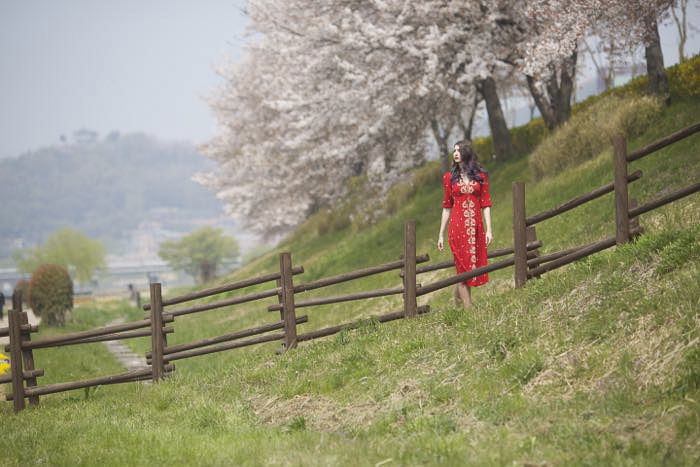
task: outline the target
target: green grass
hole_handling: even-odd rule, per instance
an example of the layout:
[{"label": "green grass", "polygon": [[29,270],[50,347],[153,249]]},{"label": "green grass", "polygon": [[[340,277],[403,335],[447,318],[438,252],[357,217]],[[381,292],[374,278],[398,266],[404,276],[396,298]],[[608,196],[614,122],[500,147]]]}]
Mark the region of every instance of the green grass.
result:
[{"label": "green grass", "polygon": [[[562,171],[580,164],[594,157],[610,145],[610,140],[614,135],[635,136],[641,134],[647,128],[661,109],[663,105],[660,99],[647,96],[635,96],[624,98],[618,98],[611,96],[574,115],[548,138],[538,145],[529,157],[529,163],[534,175],[539,179],[555,171]],[[604,120],[599,117],[605,115]]]},{"label": "green grass", "polygon": [[[45,376],[39,378],[39,384],[47,384],[88,379],[99,376],[123,372],[124,370],[101,343],[78,345],[44,349],[33,350],[36,366],[45,370]],[[77,306],[72,313],[71,318],[64,328],[52,328],[40,325],[40,332],[31,334],[32,340],[38,340],[57,335],[91,329],[105,325],[112,320],[118,317],[124,317],[129,320],[133,320],[138,312],[124,303],[117,302],[99,305]],[[76,395],[80,400],[84,395],[82,390],[53,397],[69,400],[76,400]],[[6,384],[4,392],[11,392],[11,384]],[[7,410],[11,408],[11,403],[3,404]],[[104,390],[99,388],[90,393]]]},{"label": "green grass", "polygon": [[[468,314],[451,306],[451,289],[428,295],[433,312],[418,319],[380,325],[370,321],[356,330],[301,345],[292,352],[277,357],[275,343],[176,362],[177,371],[171,379],[154,387],[135,384],[103,387],[86,399],[81,391],[43,397],[41,406],[12,417],[10,404],[0,404],[0,452],[5,465],[48,464],[309,465],[437,465],[546,465],[696,465],[700,460],[700,260],[699,199],[695,195],[643,216],[641,222],[647,233],[635,243],[604,252],[529,282],[524,289],[512,289],[512,269],[490,274],[490,285],[474,290],[476,306]],[[312,228],[285,241],[274,251],[249,264],[225,281],[241,279],[278,269],[278,251],[292,251],[294,264],[304,264],[306,273],[295,277],[296,283],[397,259],[402,250],[403,221],[416,219],[419,253],[429,253],[433,261],[449,258],[435,247],[440,215],[441,185],[434,165],[408,175],[421,180],[392,215],[365,229],[348,229],[317,235]],[[510,183],[514,180],[526,180],[527,211],[532,215],[611,181],[611,153],[606,152],[574,169],[533,182],[525,158],[491,168],[495,248],[511,245]],[[644,171],[645,177],[631,185],[632,196],[643,202],[696,181],[700,174],[698,134],[631,165]],[[610,195],[537,225],[546,253],[614,234],[613,199]],[[178,318],[170,342],[179,343],[273,321],[280,315],[264,311],[271,300]],[[310,316],[299,332],[401,308],[400,296],[297,310]],[[109,359],[83,347],[68,347],[60,359],[47,351],[37,357],[37,366],[49,373],[69,380],[66,372],[84,357],[94,367],[80,369],[80,378],[115,372]],[[631,150],[694,122],[700,112],[700,99],[687,99],[663,110],[650,130],[628,144]],[[397,271],[301,295],[318,296],[400,285]],[[454,273],[448,270],[419,276],[424,284]],[[99,321],[127,310],[114,309],[89,315]],[[148,349],[148,339],[131,341],[139,352]],[[143,315],[131,309],[129,320]]]}]

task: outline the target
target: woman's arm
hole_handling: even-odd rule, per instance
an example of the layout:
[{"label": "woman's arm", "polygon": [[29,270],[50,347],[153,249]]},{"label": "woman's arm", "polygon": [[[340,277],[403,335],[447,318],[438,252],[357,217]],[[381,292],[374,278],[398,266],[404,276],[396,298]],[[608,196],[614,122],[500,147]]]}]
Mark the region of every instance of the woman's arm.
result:
[{"label": "woman's arm", "polygon": [[493,238],[492,232],[490,207],[483,208],[483,213],[486,227],[485,228],[485,236],[487,247],[491,242]]},{"label": "woman's arm", "polygon": [[443,239],[444,235],[444,231],[451,214],[451,208],[443,208],[440,228],[438,241],[437,245],[439,250],[443,251],[444,247],[444,243]]}]

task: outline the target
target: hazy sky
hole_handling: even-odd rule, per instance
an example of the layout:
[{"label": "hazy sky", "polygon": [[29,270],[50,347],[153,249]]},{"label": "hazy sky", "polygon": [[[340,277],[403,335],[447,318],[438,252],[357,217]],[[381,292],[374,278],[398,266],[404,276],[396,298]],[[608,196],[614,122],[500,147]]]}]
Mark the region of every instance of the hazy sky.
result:
[{"label": "hazy sky", "polygon": [[[124,132],[143,131],[161,138],[203,142],[216,132],[216,123],[203,98],[220,82],[214,71],[214,65],[228,58],[239,59],[242,52],[246,20],[239,10],[246,0],[1,0],[0,8],[0,157],[16,156],[25,151],[58,142],[61,133],[69,136],[76,130],[84,127],[96,130],[102,135],[113,130]],[[662,42],[667,65],[677,62],[676,33],[673,25],[662,29]],[[699,0],[691,0],[691,22],[699,26]],[[700,50],[697,33],[685,49],[689,55]]]},{"label": "hazy sky", "polygon": [[113,130],[124,132],[144,131],[161,138],[201,142],[212,136],[216,129],[215,121],[203,99],[220,81],[212,67],[227,57],[241,57],[246,20],[239,9],[245,0],[2,0],[0,7],[0,157],[15,156],[27,150],[58,142],[61,133],[69,136],[77,129],[85,127],[97,130],[102,135]]}]

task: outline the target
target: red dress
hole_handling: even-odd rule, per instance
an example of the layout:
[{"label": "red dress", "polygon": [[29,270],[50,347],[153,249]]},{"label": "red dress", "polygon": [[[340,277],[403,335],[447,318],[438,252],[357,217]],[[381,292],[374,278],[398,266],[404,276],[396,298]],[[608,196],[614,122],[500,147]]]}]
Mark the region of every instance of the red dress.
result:
[{"label": "red dress", "polygon": [[[446,172],[443,177],[444,195],[443,208],[452,208],[448,231],[448,242],[453,253],[457,273],[462,273],[487,265],[487,249],[481,209],[491,206],[488,184],[488,175],[483,172],[479,173],[484,182],[472,181],[465,183],[461,180],[456,183],[451,183],[451,172]],[[463,282],[469,286],[478,286],[488,283],[488,274],[486,273]]]}]

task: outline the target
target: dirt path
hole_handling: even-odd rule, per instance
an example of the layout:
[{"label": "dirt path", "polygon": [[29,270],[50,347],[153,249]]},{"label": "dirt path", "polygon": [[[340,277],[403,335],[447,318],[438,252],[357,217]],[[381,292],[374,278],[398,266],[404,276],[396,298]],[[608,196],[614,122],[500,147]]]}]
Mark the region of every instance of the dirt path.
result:
[{"label": "dirt path", "polygon": [[[128,370],[143,368],[147,365],[145,357],[135,353],[126,345],[121,341],[108,341],[103,343],[107,348],[121,364]],[[124,323],[124,318],[120,318],[108,323],[108,326]]]}]

